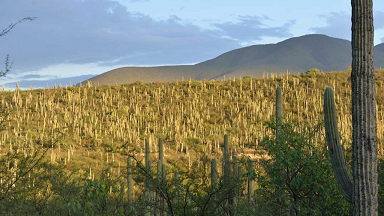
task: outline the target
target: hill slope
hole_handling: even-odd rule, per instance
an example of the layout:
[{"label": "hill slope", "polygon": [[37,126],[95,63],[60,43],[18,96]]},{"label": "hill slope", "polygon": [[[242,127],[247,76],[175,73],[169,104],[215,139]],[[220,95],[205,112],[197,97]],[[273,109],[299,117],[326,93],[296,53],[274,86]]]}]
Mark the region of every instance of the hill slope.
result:
[{"label": "hill slope", "polygon": [[[334,38],[325,35],[313,34],[288,39],[277,44],[255,45],[230,51],[210,60],[193,65],[166,66],[156,67],[128,67],[118,68],[95,77],[88,80],[95,84],[100,84],[131,83],[140,80],[144,82],[167,81],[172,81],[191,78],[196,80],[209,79],[222,79],[224,75],[228,77],[250,75],[256,77],[262,77],[264,72],[273,73],[285,73],[287,70],[293,73],[304,72],[311,68],[317,68],[324,71],[333,71],[346,70],[351,63],[351,41]],[[384,63],[384,44],[380,44],[375,47],[375,68],[380,68]]]}]

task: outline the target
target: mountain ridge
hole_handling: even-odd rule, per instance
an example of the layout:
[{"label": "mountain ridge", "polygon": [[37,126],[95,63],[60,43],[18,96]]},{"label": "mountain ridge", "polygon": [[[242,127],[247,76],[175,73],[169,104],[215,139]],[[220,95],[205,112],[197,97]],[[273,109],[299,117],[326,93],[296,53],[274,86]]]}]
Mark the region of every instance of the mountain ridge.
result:
[{"label": "mountain ridge", "polygon": [[[275,44],[254,45],[240,48],[226,52],[212,59],[201,62],[194,65],[156,66],[158,67],[127,67],[117,68],[81,82],[86,83],[89,81],[94,84],[104,85],[105,84],[115,84],[132,83],[139,80],[145,82],[156,82],[173,81],[192,78],[197,80],[208,79],[221,79],[224,77],[245,76],[262,77],[264,73],[276,73],[280,74],[289,71],[292,73],[299,73],[304,72],[311,68],[317,68],[323,71],[334,71],[347,70],[352,61],[351,54],[351,42],[347,40],[330,37],[326,35],[316,34],[311,34],[290,38]],[[380,68],[384,63],[384,43],[375,46],[375,55],[374,68]]]}]

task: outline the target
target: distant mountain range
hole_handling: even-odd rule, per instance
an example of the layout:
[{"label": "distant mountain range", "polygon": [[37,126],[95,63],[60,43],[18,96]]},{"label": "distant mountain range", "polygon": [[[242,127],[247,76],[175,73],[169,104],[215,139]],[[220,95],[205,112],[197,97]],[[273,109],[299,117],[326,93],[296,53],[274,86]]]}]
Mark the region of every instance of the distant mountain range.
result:
[{"label": "distant mountain range", "polygon": [[[263,73],[286,73],[288,71],[292,73],[297,73],[304,72],[311,68],[317,68],[323,71],[332,71],[347,70],[351,62],[351,41],[340,39],[318,34],[313,34],[291,38],[275,44],[257,45],[250,46],[230,51],[210,60],[193,65],[162,66],[154,67],[128,67],[118,68],[91,78],[83,82],[91,81],[94,85],[130,83],[140,80],[144,82],[168,81],[172,81],[191,78],[196,80],[209,79],[222,79],[223,76],[230,77],[237,77],[249,75],[256,77],[262,77]],[[375,45],[374,56],[374,68],[380,68],[384,63],[384,44]]]}]

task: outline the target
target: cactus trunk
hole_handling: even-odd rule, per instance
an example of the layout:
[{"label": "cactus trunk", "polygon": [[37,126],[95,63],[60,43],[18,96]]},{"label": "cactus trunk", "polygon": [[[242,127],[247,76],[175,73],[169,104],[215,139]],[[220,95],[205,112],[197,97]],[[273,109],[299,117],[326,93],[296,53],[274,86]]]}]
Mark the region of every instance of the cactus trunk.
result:
[{"label": "cactus trunk", "polygon": [[373,39],[374,35],[373,18],[373,0],[352,0],[352,71],[351,75],[352,91],[352,115],[353,135],[352,142],[353,156],[354,160],[352,165],[354,186],[354,196],[353,203],[355,215],[378,215],[378,202],[377,198],[378,188],[377,180],[378,176],[377,169],[377,153],[376,120],[375,81],[373,63]]}]

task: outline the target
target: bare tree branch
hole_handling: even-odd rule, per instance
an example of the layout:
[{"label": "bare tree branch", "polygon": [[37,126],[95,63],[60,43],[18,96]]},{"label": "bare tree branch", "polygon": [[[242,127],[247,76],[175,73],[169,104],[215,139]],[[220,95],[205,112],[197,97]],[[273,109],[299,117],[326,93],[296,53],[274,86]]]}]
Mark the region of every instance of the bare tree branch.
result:
[{"label": "bare tree branch", "polygon": [[12,23],[0,33],[0,37],[5,35],[9,33],[16,25],[22,22],[27,20],[32,21],[38,17],[26,17],[22,19],[15,23]]},{"label": "bare tree branch", "polygon": [[6,55],[5,64],[5,71],[0,71],[0,77],[4,76],[9,72],[12,67],[13,61],[11,64],[9,61],[9,55],[10,54]]},{"label": "bare tree branch", "polygon": [[[32,21],[38,17],[26,17],[22,19],[15,23],[12,23],[0,33],[0,37],[5,35],[9,33],[16,25],[22,22],[27,20]],[[6,75],[10,70],[12,67],[12,63],[9,62],[9,55],[6,56],[5,65],[5,69],[4,71],[0,71],[0,77],[6,76]]]}]

